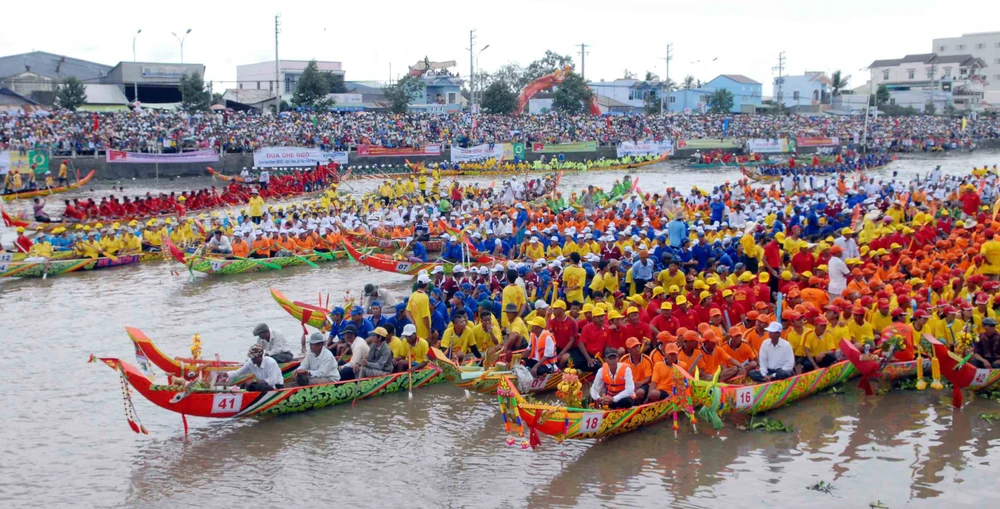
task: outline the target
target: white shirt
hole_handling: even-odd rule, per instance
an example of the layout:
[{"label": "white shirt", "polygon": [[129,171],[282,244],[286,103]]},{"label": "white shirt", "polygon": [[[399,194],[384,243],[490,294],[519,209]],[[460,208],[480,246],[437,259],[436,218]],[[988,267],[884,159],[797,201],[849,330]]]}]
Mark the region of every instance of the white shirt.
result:
[{"label": "white shirt", "polygon": [[761,346],[759,353],[759,370],[761,374],[768,375],[779,369],[791,372],[793,370],[795,361],[793,349],[788,341],[780,338],[776,347],[769,337]]},{"label": "white shirt", "polygon": [[261,365],[257,366],[251,359],[247,359],[244,365],[235,371],[228,373],[227,383],[240,378],[249,373],[253,374],[257,380],[267,383],[273,387],[284,383],[283,377],[279,366],[275,360],[270,357],[265,355],[262,359]]},{"label": "white shirt", "polygon": [[214,235],[208,242],[208,248],[223,251],[232,251],[232,246],[229,238],[224,235],[217,239]]},{"label": "white shirt", "polygon": [[840,296],[847,286],[847,278],[850,272],[845,263],[841,258],[834,256],[828,262],[828,272],[830,277],[830,281],[828,287],[828,291],[832,297],[836,297]]},{"label": "white shirt", "polygon": [[351,358],[345,365],[354,368],[361,360],[366,358],[370,348],[365,339],[357,336],[351,346],[352,353]]},{"label": "white shirt", "polygon": [[265,352],[265,355],[272,355],[286,352],[291,353],[284,335],[279,331],[269,327],[270,336],[270,340],[265,340],[259,337],[257,342],[261,345]]},{"label": "white shirt", "polygon": [[860,258],[860,252],[857,243],[853,238],[849,239],[843,236],[839,236],[834,242],[835,245],[839,246],[844,250],[843,255],[843,259],[856,258]]},{"label": "white shirt", "polygon": [[317,377],[328,378],[334,381],[340,381],[340,374],[337,361],[335,357],[325,346],[317,357],[310,348],[307,355],[300,364],[300,368],[308,371],[310,377]]},{"label": "white shirt", "polygon": [[[612,398],[615,403],[626,397],[631,397],[635,391],[634,379],[630,367],[622,363],[618,363],[616,372],[612,376],[612,380],[617,376],[617,372],[625,369],[624,378],[625,376],[625,389],[617,394]],[[603,378],[603,367],[597,373],[591,387],[591,398],[595,401],[605,395],[605,386]]]}]

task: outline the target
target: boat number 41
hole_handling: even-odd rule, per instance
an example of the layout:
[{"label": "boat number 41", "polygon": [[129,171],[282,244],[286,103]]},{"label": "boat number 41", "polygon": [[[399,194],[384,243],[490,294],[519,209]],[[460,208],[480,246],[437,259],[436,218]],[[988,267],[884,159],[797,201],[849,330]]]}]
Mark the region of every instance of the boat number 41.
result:
[{"label": "boat number 41", "polygon": [[214,395],[211,413],[213,414],[232,413],[238,412],[242,407],[242,393],[218,393]]}]

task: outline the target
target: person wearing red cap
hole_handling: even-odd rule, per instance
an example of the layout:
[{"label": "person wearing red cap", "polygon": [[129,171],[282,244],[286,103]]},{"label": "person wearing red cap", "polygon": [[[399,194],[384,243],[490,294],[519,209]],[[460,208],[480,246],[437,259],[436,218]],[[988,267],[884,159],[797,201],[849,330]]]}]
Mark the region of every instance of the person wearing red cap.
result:
[{"label": "person wearing red cap", "polygon": [[864,350],[865,344],[875,347],[875,333],[872,324],[866,320],[866,313],[864,308],[860,307],[855,307],[852,311],[852,318],[847,325],[849,335],[854,343],[859,349]]},{"label": "person wearing red cap", "polygon": [[917,309],[913,314],[913,323],[912,325],[915,331],[915,337],[922,337],[927,334],[934,336],[933,335],[933,328],[930,324],[930,315],[925,309]]},{"label": "person wearing red cap", "polygon": [[954,306],[950,305],[945,305],[942,310],[944,314],[944,318],[937,321],[935,328],[934,337],[945,340],[943,341],[951,347],[955,347],[962,338],[965,331],[965,324],[963,320],[958,317],[960,310]]},{"label": "person wearing red cap", "polygon": [[655,388],[651,388],[647,397],[647,402],[655,402],[673,397],[675,387],[683,385],[685,378],[683,371],[683,367],[678,360],[679,349],[676,343],[671,342],[663,345],[662,350],[662,354],[663,358],[661,362],[657,362],[654,366],[651,380]]},{"label": "person wearing red cap", "polygon": [[650,384],[652,377],[653,363],[649,356],[642,353],[642,343],[637,337],[630,337],[625,341],[626,354],[621,358],[619,362],[624,365],[629,366],[634,380],[635,392],[633,396],[634,404],[642,404],[649,392]]},{"label": "person wearing red cap", "polygon": [[983,328],[982,323],[985,318],[992,318],[996,319],[996,314],[994,309],[989,306],[990,302],[990,296],[984,292],[981,292],[976,295],[975,302],[975,308],[973,311],[973,321],[975,325],[975,332],[979,334],[985,332]]},{"label": "person wearing red cap", "polygon": [[768,336],[766,329],[771,320],[769,316],[765,313],[759,313],[754,319],[753,327],[744,334],[744,341],[746,341],[754,351],[759,353],[761,346]]},{"label": "person wearing red cap", "polygon": [[804,345],[807,362],[803,363],[803,369],[806,371],[828,367],[837,361],[837,353],[839,350],[838,340],[829,329],[829,321],[823,316],[818,316],[813,321],[814,329],[808,333],[804,339],[806,345]]},{"label": "person wearing red cap", "polygon": [[915,359],[915,353],[914,342],[916,331],[913,326],[907,323],[905,311],[901,308],[892,309],[892,323],[882,330],[882,335],[883,341],[898,336],[903,338],[905,347],[901,350],[895,351],[893,355],[894,360],[900,362],[907,362]]},{"label": "person wearing red cap", "polygon": [[745,375],[751,370],[757,368],[757,353],[747,342],[743,341],[744,330],[742,326],[737,325],[728,331],[728,339],[723,343],[721,347],[725,352],[731,358],[741,366],[741,375]]}]

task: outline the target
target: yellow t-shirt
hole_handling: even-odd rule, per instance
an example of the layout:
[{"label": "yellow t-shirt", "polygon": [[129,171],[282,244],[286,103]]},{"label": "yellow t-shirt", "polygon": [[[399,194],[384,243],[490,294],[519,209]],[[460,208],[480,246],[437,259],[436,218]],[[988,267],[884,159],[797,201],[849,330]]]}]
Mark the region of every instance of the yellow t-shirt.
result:
[{"label": "yellow t-shirt", "polygon": [[686,276],[681,270],[677,270],[674,275],[669,275],[669,268],[658,273],[657,280],[666,291],[672,285],[677,285],[679,289],[684,287],[686,283]]},{"label": "yellow t-shirt", "polygon": [[[586,272],[583,268],[575,266],[570,266],[565,269],[562,276],[563,286],[566,291],[566,296],[568,303],[577,302],[583,302],[583,287],[586,281]],[[569,287],[577,286],[576,290],[570,290]]]},{"label": "yellow t-shirt", "polygon": [[595,273],[594,277],[593,277],[589,286],[590,292],[605,291],[604,277],[599,273]]},{"label": "yellow t-shirt", "polygon": [[809,337],[810,336],[816,336],[811,330],[804,328],[802,333],[797,332],[794,328],[790,328],[785,339],[791,344],[795,357],[801,357],[805,356],[805,345]]},{"label": "yellow t-shirt", "polygon": [[445,331],[441,341],[441,347],[446,350],[451,347],[455,352],[467,353],[469,349],[475,342],[473,327],[471,324],[466,324],[465,328],[461,334],[456,334],[454,330],[454,325],[450,325]]},{"label": "yellow t-shirt", "polygon": [[602,276],[603,278],[603,284],[605,292],[612,294],[618,291],[620,287],[618,278],[609,273]]},{"label": "yellow t-shirt", "polygon": [[428,323],[431,315],[428,296],[425,293],[418,291],[413,293],[410,297],[406,308],[413,317],[414,324],[417,330],[418,337],[425,339],[430,337],[430,329],[423,319],[427,318]]},{"label": "yellow t-shirt", "polygon": [[250,211],[251,216],[263,216],[264,199],[259,196],[255,196],[250,199],[248,203]]},{"label": "yellow t-shirt", "polygon": [[402,354],[400,357],[409,359],[410,362],[422,363],[428,361],[429,343],[424,339],[418,337],[417,344],[411,347],[408,341],[402,341],[402,346],[400,349]]},{"label": "yellow t-shirt", "polygon": [[827,329],[822,336],[818,336],[814,331],[809,332],[805,338],[805,349],[814,356],[827,352],[837,350],[839,341],[831,331]]},{"label": "yellow t-shirt", "polygon": [[406,356],[406,351],[403,345],[404,343],[399,337],[393,336],[388,345],[392,353],[394,358],[402,358]]},{"label": "yellow t-shirt", "polygon": [[508,327],[509,332],[516,332],[520,334],[522,338],[526,341],[530,338],[529,332],[524,321],[520,317],[516,317],[513,322],[510,323]]},{"label": "yellow t-shirt", "polygon": [[869,343],[874,344],[874,330],[871,323],[865,322],[859,325],[853,318],[847,325],[848,332],[852,342],[864,345]]},{"label": "yellow t-shirt", "polygon": [[495,318],[491,316],[493,323],[493,328],[489,333],[483,328],[482,324],[476,324],[472,327],[474,336],[475,343],[481,354],[485,354],[486,350],[501,343],[502,339],[500,333],[500,327]]},{"label": "yellow t-shirt", "polygon": [[[527,297],[523,288],[515,284],[510,284],[503,289],[502,296],[502,309],[506,309],[508,304],[513,304],[523,310],[527,303]],[[508,321],[505,312],[501,323],[506,326]]]}]

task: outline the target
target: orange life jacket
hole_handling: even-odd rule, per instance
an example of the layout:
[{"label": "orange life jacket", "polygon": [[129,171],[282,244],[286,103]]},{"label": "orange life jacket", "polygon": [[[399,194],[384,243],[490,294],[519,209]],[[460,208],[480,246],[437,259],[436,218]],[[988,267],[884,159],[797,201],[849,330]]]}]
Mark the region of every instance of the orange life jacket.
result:
[{"label": "orange life jacket", "polygon": [[606,362],[602,367],[602,378],[608,395],[613,396],[625,390],[626,385],[625,370],[620,363],[613,379],[611,375],[609,366]]},{"label": "orange life jacket", "polygon": [[555,341],[554,337],[550,331],[544,330],[539,334],[530,334],[530,340],[529,351],[530,353],[529,358],[538,361],[544,365],[553,364],[557,359],[557,355],[550,358],[545,358],[544,353],[549,341]]}]

